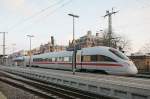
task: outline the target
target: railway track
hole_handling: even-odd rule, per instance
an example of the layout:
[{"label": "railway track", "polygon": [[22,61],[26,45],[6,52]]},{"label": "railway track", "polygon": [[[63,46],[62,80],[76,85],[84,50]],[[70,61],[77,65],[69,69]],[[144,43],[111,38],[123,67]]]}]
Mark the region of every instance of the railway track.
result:
[{"label": "railway track", "polygon": [[[93,74],[100,75],[104,75],[108,76],[106,75],[111,76],[103,71],[102,71],[98,70],[100,71],[96,70],[98,71],[93,71],[83,70],[81,71],[79,70],[75,72],[80,73],[90,74],[88,73]],[[128,77],[131,78],[129,77],[138,78],[150,79],[150,73],[143,73],[134,75],[126,76],[121,76],[124,77]],[[51,70],[55,70],[64,71],[73,72],[70,70],[56,69],[49,68],[37,67],[36,68],[37,69]],[[36,67],[32,67],[33,68],[34,68]]]},{"label": "railway track", "polygon": [[0,76],[0,80],[13,86],[18,87],[24,90],[26,90],[33,93],[34,94],[35,94],[47,99],[111,99],[113,98],[103,96],[95,95],[97,94],[90,93],[75,89],[66,87],[67,86],[62,86],[54,84],[47,82],[39,81],[41,80],[27,78],[17,75],[10,73],[5,72],[0,72],[1,73],[4,75],[2,76]]},{"label": "railway track", "polygon": [[138,74],[131,76],[132,77],[141,78],[150,79],[150,74]]}]

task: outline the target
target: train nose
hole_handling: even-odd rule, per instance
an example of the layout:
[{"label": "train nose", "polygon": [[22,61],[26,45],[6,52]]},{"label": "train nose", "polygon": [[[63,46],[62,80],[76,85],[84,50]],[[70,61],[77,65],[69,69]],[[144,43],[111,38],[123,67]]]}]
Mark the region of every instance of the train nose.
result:
[{"label": "train nose", "polygon": [[132,61],[127,61],[123,63],[127,74],[130,75],[134,75],[138,73],[138,71],[136,67]]},{"label": "train nose", "polygon": [[133,75],[138,73],[137,67],[135,65],[132,61],[129,61],[129,65],[128,70],[129,74]]}]

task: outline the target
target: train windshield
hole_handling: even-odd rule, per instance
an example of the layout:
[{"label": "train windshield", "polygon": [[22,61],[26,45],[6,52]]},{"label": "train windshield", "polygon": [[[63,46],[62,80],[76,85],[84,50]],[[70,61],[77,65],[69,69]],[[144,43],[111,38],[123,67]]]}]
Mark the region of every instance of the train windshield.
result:
[{"label": "train windshield", "polygon": [[125,60],[129,60],[130,59],[121,52],[115,49],[112,49],[112,48],[108,50],[120,58]]}]

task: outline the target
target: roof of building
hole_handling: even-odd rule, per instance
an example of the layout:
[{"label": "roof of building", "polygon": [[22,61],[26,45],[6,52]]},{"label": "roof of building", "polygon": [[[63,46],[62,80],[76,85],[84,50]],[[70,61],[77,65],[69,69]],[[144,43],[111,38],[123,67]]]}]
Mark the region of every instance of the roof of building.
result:
[{"label": "roof of building", "polygon": [[137,53],[132,53],[131,56],[150,56],[150,54],[148,53],[136,52]]}]

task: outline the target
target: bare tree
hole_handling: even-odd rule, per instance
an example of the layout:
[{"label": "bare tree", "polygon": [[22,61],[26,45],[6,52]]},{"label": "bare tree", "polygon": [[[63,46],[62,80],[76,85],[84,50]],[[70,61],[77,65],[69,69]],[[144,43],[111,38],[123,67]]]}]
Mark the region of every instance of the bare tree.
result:
[{"label": "bare tree", "polygon": [[111,42],[110,47],[116,48],[122,51],[127,51],[131,50],[130,44],[131,46],[130,41],[131,40],[129,40],[124,36],[117,35],[116,33],[112,33],[111,35],[111,39],[107,31],[106,29],[104,32],[103,30],[103,45],[105,46],[109,46],[109,44],[107,43]]},{"label": "bare tree", "polygon": [[139,52],[146,53],[150,53],[150,42],[146,43],[145,43],[143,47],[142,45],[142,47],[139,51]]}]

